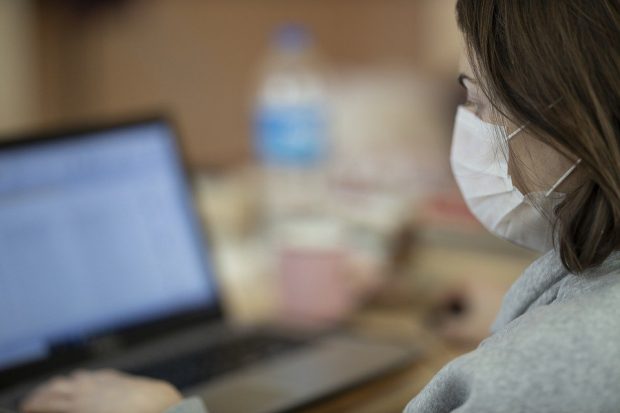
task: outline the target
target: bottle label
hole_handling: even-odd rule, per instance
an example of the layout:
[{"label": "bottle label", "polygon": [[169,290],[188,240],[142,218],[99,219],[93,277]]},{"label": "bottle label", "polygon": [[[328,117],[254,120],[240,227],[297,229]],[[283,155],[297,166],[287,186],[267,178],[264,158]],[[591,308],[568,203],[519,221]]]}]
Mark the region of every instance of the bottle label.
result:
[{"label": "bottle label", "polygon": [[255,142],[257,151],[263,162],[271,164],[289,166],[309,166],[317,163],[324,158],[326,151],[326,117],[325,110],[319,105],[299,105],[295,106],[274,106],[261,108],[257,111],[255,122],[256,138]]}]

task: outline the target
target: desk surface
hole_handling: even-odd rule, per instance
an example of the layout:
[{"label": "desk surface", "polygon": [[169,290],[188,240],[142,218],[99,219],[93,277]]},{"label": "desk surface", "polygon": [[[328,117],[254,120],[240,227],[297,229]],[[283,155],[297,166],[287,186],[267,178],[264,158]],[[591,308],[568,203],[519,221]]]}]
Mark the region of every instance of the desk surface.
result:
[{"label": "desk surface", "polygon": [[[459,346],[447,342],[427,328],[423,322],[424,311],[428,310],[429,288],[448,278],[466,279],[472,275],[478,278],[504,282],[506,288],[531,260],[529,256],[500,256],[468,253],[458,250],[447,250],[440,248],[422,248],[419,245],[412,271],[416,276],[413,280],[402,279],[410,288],[400,285],[387,297],[385,305],[372,306],[355,316],[354,325],[362,329],[380,330],[386,334],[394,333],[400,337],[404,334],[423,349],[422,357],[400,371],[378,378],[366,384],[315,403],[299,411],[305,413],[400,413],[411,399],[420,392],[423,388],[442,367],[456,357],[472,350],[475,346]],[[402,302],[398,305],[399,295]]]},{"label": "desk surface", "polygon": [[[532,261],[530,256],[522,256],[475,254],[458,250],[438,248],[423,248],[419,245],[411,273],[417,276],[402,279],[408,286],[398,286],[382,305],[371,306],[357,314],[352,322],[353,326],[365,330],[380,330],[380,334],[394,334],[401,338],[404,334],[423,350],[421,358],[397,372],[377,378],[366,384],[338,394],[299,410],[303,413],[401,413],[408,402],[419,393],[438,371],[447,363],[460,355],[470,351],[475,347],[457,346],[442,339],[425,326],[423,315],[429,304],[429,291],[443,280],[455,278],[463,280],[473,276],[477,279],[502,281],[506,290],[516,276]],[[399,295],[402,302],[398,305]]]},{"label": "desk surface", "polygon": [[[458,356],[473,349],[447,343],[423,325],[423,312],[431,307],[433,294],[447,285],[462,286],[473,280],[492,283],[505,290],[535,257],[501,241],[483,231],[459,233],[441,227],[435,230],[430,223],[428,228],[417,228],[406,258],[394,274],[386,274],[385,278],[399,282],[382,304],[356,314],[353,323],[364,329],[376,329],[398,333],[400,339],[404,333],[423,350],[422,358],[401,370],[382,377],[299,410],[304,413],[380,413],[401,412],[408,403],[446,363]],[[220,281],[228,313],[232,319],[243,324],[270,320],[276,311],[273,304],[278,302],[273,272],[260,270],[265,261],[261,253],[260,242],[221,235],[215,252],[221,275]],[[225,222],[226,218],[213,213],[207,222]],[[221,211],[229,211],[229,203],[222,203]],[[382,329],[384,324],[390,324],[391,328]],[[483,296],[487,307],[490,300]]]},{"label": "desk surface", "polygon": [[[366,384],[336,395],[300,410],[304,413],[344,413],[348,412],[363,413],[401,413],[404,408],[411,398],[415,396],[448,361],[472,349],[448,344],[423,327],[416,315],[402,317],[397,322],[404,326],[408,326],[409,333],[423,349],[423,354],[421,358],[399,371],[380,377]],[[386,316],[393,322],[398,319],[400,315],[392,313]],[[368,323],[364,319],[361,324]],[[370,318],[377,317],[371,314]],[[369,324],[373,324],[372,320]]]},{"label": "desk surface", "polygon": [[[345,413],[349,412],[362,413],[401,413],[409,400],[419,393],[438,371],[451,360],[474,349],[475,345],[459,346],[442,339],[423,324],[423,315],[429,304],[424,298],[429,285],[441,283],[440,279],[452,278],[463,279],[472,277],[504,284],[503,288],[507,288],[534,257],[530,255],[493,255],[468,253],[461,250],[446,249],[434,247],[424,249],[419,245],[411,272],[417,275],[414,288],[398,288],[404,296],[405,304],[386,310],[370,309],[360,314],[357,323],[361,329],[393,331],[399,334],[405,333],[423,349],[423,355],[419,360],[397,372],[379,378],[367,384],[337,395],[301,410],[304,413]],[[397,298],[392,293],[387,300],[392,305]]]}]

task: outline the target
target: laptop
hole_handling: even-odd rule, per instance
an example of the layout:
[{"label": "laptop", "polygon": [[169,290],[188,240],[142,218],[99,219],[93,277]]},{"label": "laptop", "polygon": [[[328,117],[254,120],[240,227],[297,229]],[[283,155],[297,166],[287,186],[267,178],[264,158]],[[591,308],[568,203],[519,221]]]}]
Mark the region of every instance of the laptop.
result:
[{"label": "laptop", "polygon": [[225,322],[212,259],[192,198],[192,191],[185,172],[174,128],[165,118],[153,118],[108,126],[26,137],[0,142],[0,408],[14,408],[31,389],[53,375],[66,373],[76,368],[114,368],[173,382],[186,396],[200,396],[212,413],[289,411],[411,363],[418,353],[411,346],[356,336],[343,330],[311,335],[266,329],[238,329]]}]

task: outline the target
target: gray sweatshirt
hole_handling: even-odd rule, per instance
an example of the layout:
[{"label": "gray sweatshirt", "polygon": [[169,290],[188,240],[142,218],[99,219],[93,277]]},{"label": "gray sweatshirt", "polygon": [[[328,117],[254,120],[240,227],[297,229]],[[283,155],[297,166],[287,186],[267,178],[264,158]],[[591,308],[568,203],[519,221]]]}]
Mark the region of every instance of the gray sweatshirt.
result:
[{"label": "gray sweatshirt", "polygon": [[458,358],[446,365],[405,409],[406,413],[433,413],[448,412],[469,413],[538,412],[569,413],[620,412],[620,254],[614,253],[600,267],[578,276],[568,273],[562,266],[557,253],[551,251],[533,263],[514,284],[505,297],[500,311],[492,328],[492,335],[483,341],[475,351]]},{"label": "gray sweatshirt", "polygon": [[[476,350],[456,359],[444,367],[405,409],[405,413],[471,413],[538,412],[569,413],[620,412],[620,253],[614,253],[599,267],[579,276],[567,272],[562,265],[556,252],[551,251],[528,267],[505,296],[502,307],[492,328],[492,335],[483,341]],[[193,399],[170,409],[165,413],[205,413],[204,409]]]}]

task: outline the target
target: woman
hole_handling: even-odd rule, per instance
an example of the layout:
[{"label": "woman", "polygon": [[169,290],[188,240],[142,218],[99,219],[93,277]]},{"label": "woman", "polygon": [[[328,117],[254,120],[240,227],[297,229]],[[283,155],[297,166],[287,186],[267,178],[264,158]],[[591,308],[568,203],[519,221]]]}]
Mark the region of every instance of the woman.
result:
[{"label": "woman", "polygon": [[[406,408],[406,412],[616,412],[620,405],[620,290],[620,150],[620,2],[616,0],[576,0],[554,1],[532,0],[458,0],[457,14],[465,45],[461,82],[467,90],[468,100],[457,112],[451,161],[455,176],[472,212],[496,235],[546,253],[529,267],[508,292],[489,336],[476,350],[449,363]],[[178,392],[165,383],[108,372],[76,374],[45,385],[24,404],[25,412],[179,412],[198,413],[204,411],[198,400],[181,400]]]}]

